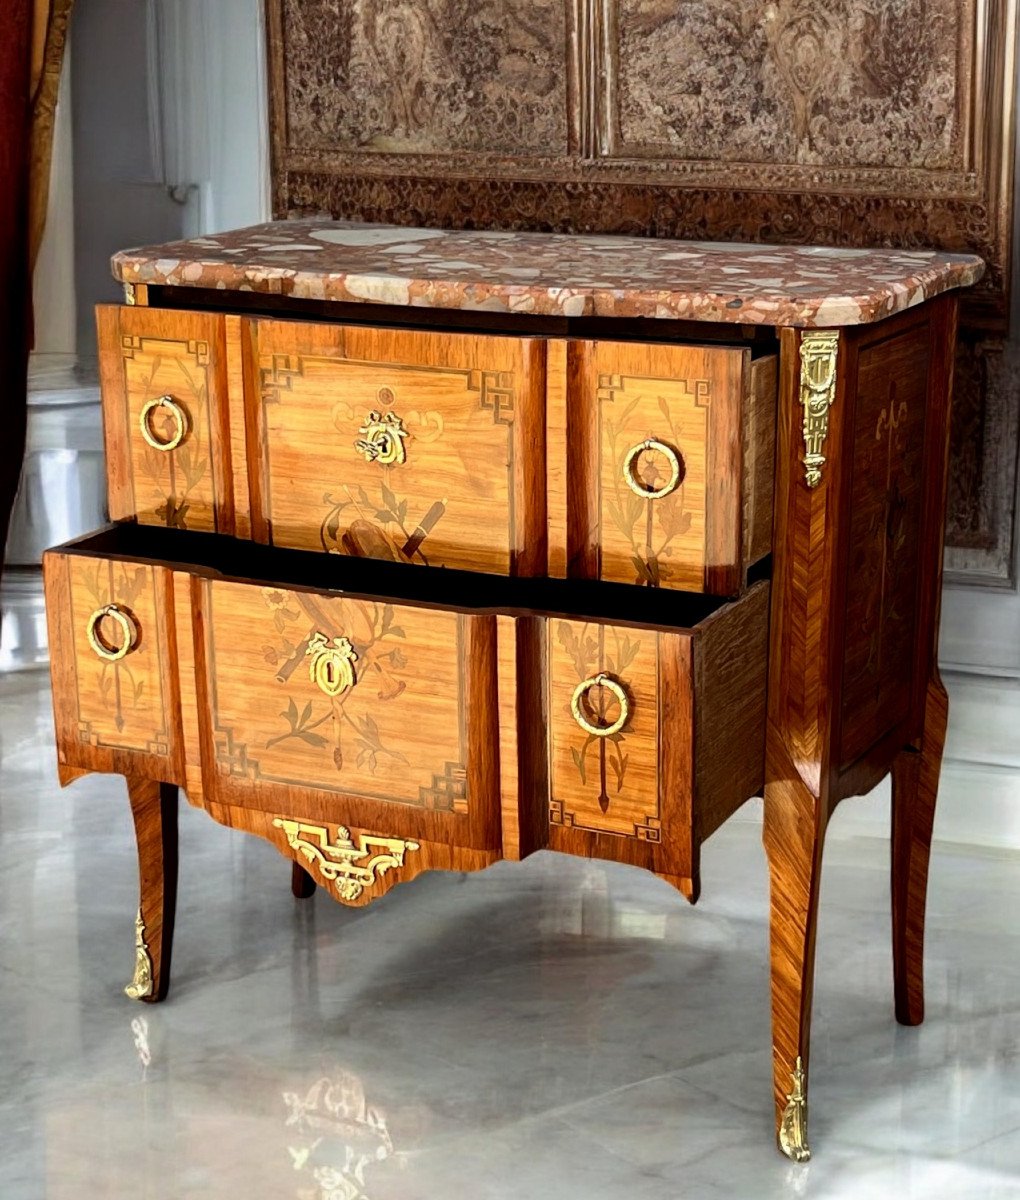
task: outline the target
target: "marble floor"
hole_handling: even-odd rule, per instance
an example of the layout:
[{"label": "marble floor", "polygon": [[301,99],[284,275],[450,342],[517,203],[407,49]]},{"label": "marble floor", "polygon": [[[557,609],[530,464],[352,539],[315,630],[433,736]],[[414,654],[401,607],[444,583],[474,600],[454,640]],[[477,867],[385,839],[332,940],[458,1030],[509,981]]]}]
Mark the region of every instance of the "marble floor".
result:
[{"label": "marble floor", "polygon": [[119,990],[132,971],[136,880],[128,809],[121,780],[92,776],[61,792],[55,784],[48,696],[41,675],[0,678],[0,1198],[9,1200],[294,1198],[298,1200],[502,1200],[685,1200],[787,1197],[986,1200],[1020,1197],[1020,856],[939,844],[933,859],[928,945],[928,1020],[920,1029],[897,1028],[892,1016],[885,842],[842,834],[837,813],[827,849],[815,995],[811,1112],[812,1163],[796,1168],[772,1145],[766,955],[766,869],[755,822],[732,822],[705,847],[702,902],[693,910],[664,884],[635,870],[541,854],[473,876],[428,874],[365,910],[290,898],[289,865],[266,844],[226,830],[182,804],[180,897],[170,999],[156,1008],[129,1002]]}]

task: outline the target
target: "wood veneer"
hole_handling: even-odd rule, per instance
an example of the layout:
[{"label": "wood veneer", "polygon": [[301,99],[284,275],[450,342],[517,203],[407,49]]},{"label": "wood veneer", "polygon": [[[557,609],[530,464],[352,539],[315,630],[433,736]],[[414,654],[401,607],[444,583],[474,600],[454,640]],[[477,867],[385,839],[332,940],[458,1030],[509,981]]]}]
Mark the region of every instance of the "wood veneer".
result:
[{"label": "wood veneer", "polygon": [[[800,334],[784,331],[782,338],[766,772],[764,841],[770,866],[774,1073],[777,1128],[781,1127],[798,1061],[807,1072],[819,882],[826,825],[840,799],[868,790],[892,769],[900,807],[894,803],[894,948],[898,1015],[905,1020],[923,1013],[920,948],[934,792],[945,730],[945,700],[935,665],[952,372],[957,316],[956,299],[946,298],[867,331],[840,333],[835,397],[830,411],[824,479],[816,489],[802,487],[801,414],[782,402],[799,390]],[[880,651],[886,642],[899,647],[897,659],[887,662],[877,687],[860,687],[862,636]],[[913,441],[881,440],[904,399],[910,404],[898,428],[912,432]],[[870,576],[869,605],[862,611],[851,572]],[[907,614],[884,606],[883,597],[898,590]],[[888,357],[881,369],[867,360],[878,345]],[[885,472],[872,469],[876,444],[885,454]],[[900,542],[904,528],[915,530],[912,548]],[[858,506],[868,513],[866,522],[854,518]]]},{"label": "wood veneer", "polygon": [[[132,518],[148,524],[235,533],[223,316],[215,313],[168,312],[139,306],[99,305],[97,317],[110,514],[113,519]],[[141,427],[143,405],[166,394],[184,412],[184,438],[176,449],[161,451],[144,440]],[[174,433],[169,413],[158,409],[149,420],[159,441],[168,441]]]},{"label": "wood veneer", "polygon": [[[544,342],[527,339],[507,339],[257,319],[248,329],[252,390],[246,395],[249,479],[254,536],[274,544],[505,573],[535,574],[545,570],[544,401],[545,381]],[[399,418],[403,460],[389,465],[368,459],[360,448],[371,412]]]},{"label": "wood veneer", "polygon": [[[774,444],[769,434],[748,440],[774,426],[775,361],[769,358],[752,361],[749,348],[593,341],[566,343],[565,381],[550,399],[550,456],[565,464],[567,513],[553,539],[565,544],[566,572],[575,576],[733,595],[745,584],[748,567],[770,549]],[[627,452],[647,439],[654,439],[677,454],[682,474],[678,488],[660,499],[643,499],[629,486],[625,467]],[[658,450],[640,453],[631,472],[648,490],[664,485],[670,465]]]},{"label": "wood veneer", "polygon": [[[369,328],[267,318],[225,296],[211,314],[139,285],[134,302],[167,301],[170,312],[105,316],[108,337],[158,336],[164,317],[215,331],[215,400],[208,428],[216,459],[210,533],[162,519],[158,529],[128,510],[114,527],[47,554],[45,568],[54,657],[54,698],[61,782],[93,769],[126,774],[138,830],[143,899],[134,992],[165,995],[173,904],[171,799],[177,786],[217,821],[268,839],[292,862],[294,895],[307,896],[314,884],[347,903],[363,904],[427,869],[473,870],[545,848],[638,863],[698,898],[700,844],[764,783],[764,840],[770,869],[774,1092],[780,1148],[799,1161],[807,1157],[807,1071],[820,874],[827,823],[836,804],[893,774],[893,945],[896,1016],[907,1024],[923,1017],[922,947],[928,856],[947,711],[936,659],[950,396],[958,301],[946,295],[888,319],[831,330],[778,329],[778,364],[765,337],[709,325],[695,347],[578,335],[576,325],[526,326],[510,314],[481,332]],[[297,549],[269,543],[274,502],[262,455],[274,437],[296,490],[316,457],[327,405],[348,402],[338,383],[349,367],[379,393],[378,363],[413,373],[418,390],[462,348],[525,382],[507,455],[478,475],[480,548],[468,571],[340,552],[295,522]],[[598,490],[616,479],[620,463],[586,418],[595,397],[632,379],[686,379],[699,364],[722,387],[692,462],[703,475],[701,557],[683,547],[680,587],[636,587],[603,570]],[[602,670],[620,685],[630,712],[613,738],[591,740],[572,714],[573,689]],[[124,658],[99,665],[82,623],[106,603],[120,603],[138,632]],[[324,376],[297,403],[298,421],[273,425],[260,410],[267,386],[285,390],[306,376],[291,366],[301,354],[325,360]],[[342,655],[346,636],[360,675],[326,701],[313,688],[316,633]],[[691,415],[673,396],[627,435],[655,437],[657,423]],[[122,455],[113,479],[128,509],[135,505],[137,462]],[[603,724],[614,713],[604,681],[591,685],[589,717]],[[425,473],[461,486],[472,475],[437,457]],[[130,434],[130,406],[117,401],[115,447]],[[527,514],[529,540],[507,532],[510,510]],[[458,431],[459,454],[470,456],[477,442]],[[102,619],[99,634],[112,644],[119,630]],[[493,491],[496,473],[510,468],[504,493]]]},{"label": "wood veneer", "polygon": [[[220,821],[260,834],[290,854],[280,822],[289,818],[324,828],[413,841],[416,849],[350,903],[364,903],[424,869],[480,869],[503,855],[519,858],[543,846],[637,863],[658,872],[697,899],[699,843],[762,784],[768,585],[760,582],[734,604],[698,595],[641,592],[641,604],[624,585],[421,571],[411,565],[332,556],[334,591],[323,591],[320,554],[256,546],[227,553],[217,536],[121,524],[46,554],[45,568],[53,612],[70,613],[78,658],[94,676],[123,671],[142,696],[160,671],[169,677],[158,719],[175,730],[174,750],[162,756],[148,741],[151,712],[135,718],[141,732],[113,754],[104,743],[74,741],[85,711],[119,721],[119,699],[109,688],[85,706],[71,676],[54,679],[59,742],[75,749],[61,761],[140,779],[155,768]],[[574,753],[580,732],[570,713],[569,698],[584,672],[613,671],[628,691],[632,712],[613,748],[620,772],[612,795],[597,795]],[[102,664],[82,634],[93,604],[127,605],[132,599],[141,637],[120,662]],[[307,670],[310,638],[348,638],[355,653],[353,683],[341,696],[323,697]],[[152,662],[145,653],[158,640],[136,594],[147,580],[170,598],[168,661]],[[68,579],[102,579],[106,585],[76,609],[57,593]],[[266,581],[259,567],[278,567],[278,581]],[[242,580],[229,576],[231,562],[248,573]],[[605,766],[605,742],[591,758]],[[595,615],[584,618],[586,597]],[[297,876],[296,895],[308,886]]]}]

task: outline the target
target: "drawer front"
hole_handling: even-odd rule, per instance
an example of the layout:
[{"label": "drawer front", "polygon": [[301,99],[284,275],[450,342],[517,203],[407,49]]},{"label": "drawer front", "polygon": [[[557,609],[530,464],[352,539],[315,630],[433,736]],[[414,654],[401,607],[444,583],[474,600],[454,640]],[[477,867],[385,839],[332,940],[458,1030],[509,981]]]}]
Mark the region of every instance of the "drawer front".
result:
[{"label": "drawer front", "polygon": [[[615,851],[632,842],[645,848],[645,857],[666,874],[688,874],[678,835],[690,826],[693,729],[690,696],[693,687],[691,641],[688,635],[551,618],[547,627],[550,795],[549,802],[550,844],[553,849],[575,849],[574,830],[591,834],[598,845]],[[616,722],[622,727],[604,737],[593,731],[611,729]]]},{"label": "drawer front", "polygon": [[158,567],[111,559],[49,554],[45,558],[46,602],[50,630],[51,668],[59,757],[62,766],[143,773],[166,779],[176,778],[176,769],[170,766],[179,738],[174,669],[165,632],[172,620],[167,571]]},{"label": "drawer front", "polygon": [[498,845],[498,780],[493,748],[499,742],[495,716],[495,618],[224,581],[194,580],[192,587],[202,644],[195,647],[207,767],[206,795],[219,802],[284,812],[467,846]]},{"label": "drawer front", "polygon": [[551,562],[554,573],[730,596],[743,588],[752,553],[757,558],[769,549],[775,418],[775,359],[753,363],[746,348],[599,342],[567,342],[563,362],[564,386],[550,389]]},{"label": "drawer front", "polygon": [[254,384],[248,453],[254,536],[277,545],[498,573],[533,574],[544,572],[546,559],[544,420],[544,344],[527,339],[429,333],[262,320],[247,323]]},{"label": "drawer front", "polygon": [[[504,807],[520,836],[520,854],[542,847],[639,865],[669,879],[692,900],[698,896],[700,844],[763,785],[769,586],[762,582],[691,629],[654,629],[559,617],[520,619],[513,653],[501,642],[501,662],[516,661],[516,741],[520,751],[520,774],[504,781]],[[511,726],[514,714],[504,711],[503,726]],[[540,713],[545,727],[537,734]]]},{"label": "drawer front", "polygon": [[223,323],[222,316],[133,307],[98,306],[97,317],[111,516],[115,519],[137,519],[140,523],[203,531],[234,532]]}]

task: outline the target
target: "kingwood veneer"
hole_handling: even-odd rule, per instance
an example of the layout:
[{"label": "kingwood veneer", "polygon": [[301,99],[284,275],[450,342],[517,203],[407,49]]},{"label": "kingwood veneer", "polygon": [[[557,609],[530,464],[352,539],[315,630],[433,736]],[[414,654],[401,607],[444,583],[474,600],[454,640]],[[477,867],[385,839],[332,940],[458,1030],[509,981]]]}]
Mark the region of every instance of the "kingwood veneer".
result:
[{"label": "kingwood veneer", "polygon": [[127,776],[138,838],[141,888],[132,997],[152,1001],[167,995],[176,873],[175,786],[222,823],[263,836],[293,860],[295,896],[323,887],[345,904],[364,904],[426,869],[475,869],[542,848],[642,865],[697,900],[701,843],[747,799],[763,791],[770,877],[775,1106],[780,1147],[794,1160],[807,1159],[807,1067],[814,946],[823,837],[834,805],[893,774],[893,972],[899,1021],[923,1018],[922,949],[928,854],[947,709],[936,660],[956,289],[980,278],[980,260],[957,256],[463,233],[294,222],[116,256],[129,304],[98,311],[112,528],[50,552],[45,560],[60,779],[106,770]]}]

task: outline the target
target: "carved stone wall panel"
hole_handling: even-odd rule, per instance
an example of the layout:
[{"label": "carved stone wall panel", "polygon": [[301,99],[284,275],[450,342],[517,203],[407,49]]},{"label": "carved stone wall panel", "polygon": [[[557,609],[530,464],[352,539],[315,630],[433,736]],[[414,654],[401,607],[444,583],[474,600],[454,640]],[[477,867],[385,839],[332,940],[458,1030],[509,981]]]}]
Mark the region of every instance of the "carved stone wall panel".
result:
[{"label": "carved stone wall panel", "polygon": [[983,338],[963,330],[959,351],[953,402],[952,460],[950,466],[946,563],[947,580],[956,583],[978,583],[1007,586],[1014,582],[1015,511],[1011,500],[1017,490],[1018,442],[1020,438],[1020,336]]},{"label": "carved stone wall panel", "polygon": [[835,0],[822,6],[814,0],[688,0],[621,0],[609,9],[617,27],[610,34],[610,69],[614,76],[616,153],[663,154],[685,159],[733,163],[817,164],[822,166],[907,168],[965,171],[968,167],[966,130],[972,69],[971,37],[977,0]]},{"label": "carved stone wall panel", "polygon": [[267,0],[276,216],[319,214],[411,225],[544,230],[856,246],[936,247],[982,254],[990,271],[963,307],[965,346],[958,376],[947,564],[954,579],[1005,587],[1012,582],[1020,336],[1008,337],[1013,224],[1014,82],[1018,0],[623,0]]},{"label": "carved stone wall panel", "polygon": [[386,177],[336,174],[311,170],[294,170],[287,177],[289,208],[283,215],[298,216],[323,212],[352,219],[455,228],[475,227],[589,233],[602,232],[667,237],[736,240],[785,244],[884,245],[910,249],[937,245],[946,250],[979,252],[990,264],[984,296],[988,312],[1002,313],[1005,276],[996,266],[995,219],[985,203],[939,198],[900,200],[894,207],[867,196],[788,194],[766,191],[727,192],[715,189],[650,187],[609,182],[450,178],[409,174]]},{"label": "carved stone wall panel", "polygon": [[483,151],[517,155],[568,151],[568,104],[563,66],[567,33],[564,0],[283,0],[283,93],[289,151],[384,152],[401,155]]}]

